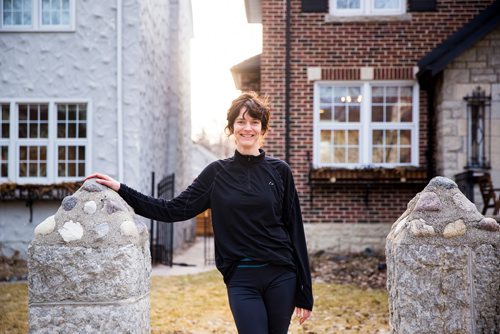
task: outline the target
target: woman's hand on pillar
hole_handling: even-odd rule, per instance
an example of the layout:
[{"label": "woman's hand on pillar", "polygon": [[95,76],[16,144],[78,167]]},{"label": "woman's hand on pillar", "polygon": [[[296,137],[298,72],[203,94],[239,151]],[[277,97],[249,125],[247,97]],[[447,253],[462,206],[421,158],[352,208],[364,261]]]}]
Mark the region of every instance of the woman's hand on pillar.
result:
[{"label": "woman's hand on pillar", "polygon": [[104,174],[98,173],[94,173],[89,175],[83,180],[85,181],[89,179],[95,178],[97,183],[102,184],[112,189],[117,192],[119,191],[120,187],[120,183],[109,176]]}]

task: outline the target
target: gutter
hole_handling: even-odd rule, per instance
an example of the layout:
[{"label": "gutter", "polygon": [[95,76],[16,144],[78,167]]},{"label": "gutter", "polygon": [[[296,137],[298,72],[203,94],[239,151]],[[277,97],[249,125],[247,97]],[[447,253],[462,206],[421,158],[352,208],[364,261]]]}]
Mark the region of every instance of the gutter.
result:
[{"label": "gutter", "polygon": [[291,125],[290,118],[291,114],[290,109],[290,101],[291,79],[291,13],[291,0],[286,0],[286,26],[285,47],[286,51],[285,56],[285,161],[290,165],[290,140],[291,142],[290,129]]},{"label": "gutter", "polygon": [[117,138],[118,164],[118,180],[123,181],[123,172],[124,168],[123,163],[123,112],[122,75],[122,15],[122,0],[117,0],[117,16],[116,20],[117,40],[117,74],[116,79],[117,83],[116,87],[117,103]]}]

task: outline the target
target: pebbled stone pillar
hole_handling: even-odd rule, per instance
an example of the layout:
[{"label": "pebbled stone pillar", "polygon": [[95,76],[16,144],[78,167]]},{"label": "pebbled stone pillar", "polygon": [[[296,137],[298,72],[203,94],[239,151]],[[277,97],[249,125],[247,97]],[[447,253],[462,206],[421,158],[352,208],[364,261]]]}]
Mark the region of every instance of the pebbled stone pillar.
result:
[{"label": "pebbled stone pillar", "polygon": [[147,226],[135,220],[134,212],[116,192],[89,179],[74,195],[65,198],[56,214],[48,218],[35,228],[35,236],[28,249],[29,287],[29,333],[150,333],[149,316],[149,283],[151,267]]},{"label": "pebbled stone pillar", "polygon": [[387,285],[389,296],[389,304],[391,333],[406,334],[418,333],[423,334],[463,334],[500,333],[500,226],[495,219],[482,216],[475,207],[459,190],[454,181],[443,177],[436,177],[430,181],[426,188],[411,200],[406,211],[393,225],[386,242],[386,253],[388,270]]}]

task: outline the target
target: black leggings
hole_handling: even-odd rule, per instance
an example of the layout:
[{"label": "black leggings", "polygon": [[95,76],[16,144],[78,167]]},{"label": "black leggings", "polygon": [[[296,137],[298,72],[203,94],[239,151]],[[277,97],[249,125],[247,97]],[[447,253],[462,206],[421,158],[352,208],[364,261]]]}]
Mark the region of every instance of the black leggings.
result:
[{"label": "black leggings", "polygon": [[242,267],[236,268],[227,286],[229,303],[236,325],[239,334],[286,334],[294,311],[296,284],[296,273],[285,267],[276,266],[268,264],[264,266],[251,268]]}]

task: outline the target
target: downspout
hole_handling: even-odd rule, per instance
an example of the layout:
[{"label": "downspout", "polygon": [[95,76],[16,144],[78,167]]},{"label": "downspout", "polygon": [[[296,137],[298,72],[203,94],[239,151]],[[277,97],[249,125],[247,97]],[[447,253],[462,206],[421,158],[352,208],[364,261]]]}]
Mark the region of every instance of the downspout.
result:
[{"label": "downspout", "polygon": [[426,164],[427,178],[429,182],[435,175],[435,136],[435,109],[434,105],[435,91],[436,82],[434,78],[430,82],[426,87],[427,97],[427,114],[428,118],[427,131],[427,139],[426,160]]},{"label": "downspout", "polygon": [[286,51],[285,56],[285,160],[289,165],[290,161],[290,143],[291,139],[290,132],[290,103],[291,69],[291,0],[286,0],[286,34],[285,47]]},{"label": "downspout", "polygon": [[117,16],[116,20],[117,38],[117,71],[116,80],[117,82],[116,86],[117,104],[117,130],[118,172],[118,180],[123,181],[123,120],[122,98],[123,100],[122,93],[122,14],[122,0],[117,0]]}]

